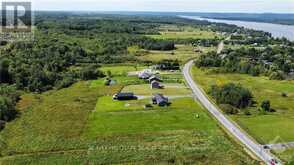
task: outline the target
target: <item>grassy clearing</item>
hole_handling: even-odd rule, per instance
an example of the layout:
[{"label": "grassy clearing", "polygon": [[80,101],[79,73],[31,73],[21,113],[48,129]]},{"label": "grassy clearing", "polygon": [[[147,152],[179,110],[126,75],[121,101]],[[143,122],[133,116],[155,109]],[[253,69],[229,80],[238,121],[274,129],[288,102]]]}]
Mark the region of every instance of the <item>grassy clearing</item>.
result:
[{"label": "grassy clearing", "polygon": [[[115,81],[117,85],[121,85],[123,87],[125,85],[142,84],[147,83],[143,80],[141,80],[136,77],[119,76],[116,76],[111,79]],[[107,79],[101,79],[97,80],[91,81],[90,86],[90,88],[95,88],[99,87],[104,86],[105,80]]]},{"label": "grassy clearing", "polygon": [[[195,67],[193,69],[193,74],[196,81],[208,92],[210,85],[215,84],[219,85],[230,82],[239,83],[248,88],[252,91],[259,106],[262,101],[267,99],[271,101],[272,106],[277,112],[264,115],[258,113],[257,107],[253,107],[249,108],[252,114],[251,116],[240,115],[232,116],[232,118],[236,121],[255,138],[261,143],[266,144],[270,143],[278,137],[280,139],[275,143],[281,142],[294,141],[294,131],[285,131],[288,130],[294,130],[294,124],[293,126],[294,116],[294,81],[275,81],[269,80],[265,77],[253,77],[248,75],[238,74],[215,74],[208,69],[203,70]],[[284,92],[288,94],[287,98],[282,97],[280,93]]]},{"label": "grassy clearing", "polygon": [[159,29],[161,29],[160,35],[147,35],[150,37],[157,39],[213,39],[218,36],[215,32],[204,30],[199,29],[188,26],[184,27],[170,26],[163,26]]},{"label": "grassy clearing", "polygon": [[[193,46],[191,45],[176,45],[176,50],[172,51],[148,51],[148,52],[141,55],[137,56],[138,59],[142,61],[149,61],[158,62],[164,59],[177,60],[184,63],[185,62],[192,58],[199,56],[199,53],[194,52],[193,50]],[[212,49],[213,48],[201,48],[205,51]]]},{"label": "grassy clearing", "polygon": [[129,73],[127,72],[135,71],[139,71],[145,68],[144,66],[138,66],[134,64],[129,64],[131,65],[106,65],[101,67],[100,70],[106,73],[108,71],[110,71],[111,72],[113,76],[125,76]]},{"label": "grassy clearing", "polygon": [[187,95],[191,95],[191,91],[187,87],[182,84],[162,84],[166,87],[163,89],[152,89],[150,88],[150,84],[143,84],[139,85],[132,85],[124,87],[122,91],[125,92],[132,92],[136,95],[145,96],[151,96],[152,94],[159,93],[169,96],[176,96]]}]

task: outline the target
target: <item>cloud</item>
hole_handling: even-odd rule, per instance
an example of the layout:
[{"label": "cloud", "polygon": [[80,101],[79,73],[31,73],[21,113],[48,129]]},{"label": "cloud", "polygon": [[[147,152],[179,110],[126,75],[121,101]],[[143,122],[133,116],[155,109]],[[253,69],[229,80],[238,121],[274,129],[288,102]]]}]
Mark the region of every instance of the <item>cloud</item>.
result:
[{"label": "cloud", "polygon": [[294,12],[294,4],[293,0],[33,0],[34,8],[38,10],[80,10],[103,11],[182,11],[205,12],[252,12],[256,13],[261,12]]}]

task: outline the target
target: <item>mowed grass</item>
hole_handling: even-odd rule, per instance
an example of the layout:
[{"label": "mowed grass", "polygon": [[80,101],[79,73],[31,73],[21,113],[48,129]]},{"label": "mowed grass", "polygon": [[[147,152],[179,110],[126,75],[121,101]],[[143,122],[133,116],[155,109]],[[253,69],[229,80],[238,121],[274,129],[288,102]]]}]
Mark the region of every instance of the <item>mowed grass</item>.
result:
[{"label": "mowed grass", "polygon": [[150,84],[131,85],[127,86],[123,88],[122,92],[132,92],[136,95],[143,96],[151,96],[154,94],[158,93],[163,94],[169,96],[184,96],[191,95],[191,92],[189,88],[182,84],[172,83],[165,84],[167,83],[162,83],[163,86],[164,84],[164,89],[151,89]]},{"label": "mowed grass", "polygon": [[[111,78],[112,80],[116,82],[115,85],[119,85],[118,84],[122,86],[122,87],[126,85],[141,84],[147,83],[143,80],[138,79],[138,77],[132,76],[133,77],[123,76],[115,76]],[[97,79],[99,80],[95,80],[91,81],[90,86],[90,88],[95,88],[99,87],[104,86],[105,82],[106,79]]]},{"label": "mowed grass", "polygon": [[[212,72],[208,69],[199,69],[194,66],[193,71],[194,79],[203,87],[206,92],[208,91],[211,85],[216,84],[221,85],[230,82],[239,83],[251,90],[257,102],[257,107],[252,107],[248,108],[253,115],[247,116],[242,114],[233,116],[231,116],[234,120],[246,130],[251,135],[255,138],[261,143],[266,144],[270,143],[277,138],[280,140],[274,142],[276,143],[281,142],[294,141],[294,131],[288,131],[290,130],[294,130],[294,81],[278,81],[270,80],[266,77],[253,77],[248,75],[238,74],[216,74]],[[263,100],[270,100],[271,102],[272,108],[278,112],[273,113],[269,113],[265,115],[259,113],[257,110]],[[281,96],[282,91],[288,94],[286,98]]]},{"label": "mowed grass", "polygon": [[[141,105],[136,107],[137,111],[130,111],[131,109],[126,108],[124,104],[131,104],[135,102],[135,101],[127,103],[123,101],[118,103],[115,100],[115,106],[106,108],[103,103],[104,100],[98,102],[95,110],[90,117],[89,130],[90,135],[95,136],[102,134],[117,133],[115,134],[124,133],[129,133],[148,132],[161,131],[184,130],[207,130],[208,132],[217,130],[216,125],[204,112],[202,108],[191,98],[183,98],[183,99],[172,100],[172,104],[170,107],[166,107],[160,108],[156,105],[155,108],[148,109],[144,109]],[[199,118],[195,118],[197,114],[201,114]]]},{"label": "mowed grass", "polygon": [[134,71],[138,71],[142,70],[147,67],[142,66],[138,66],[135,64],[130,64],[128,65],[105,65],[100,68],[101,71],[105,72],[105,73],[109,71],[111,72],[113,76],[124,76],[128,74],[128,72]]}]

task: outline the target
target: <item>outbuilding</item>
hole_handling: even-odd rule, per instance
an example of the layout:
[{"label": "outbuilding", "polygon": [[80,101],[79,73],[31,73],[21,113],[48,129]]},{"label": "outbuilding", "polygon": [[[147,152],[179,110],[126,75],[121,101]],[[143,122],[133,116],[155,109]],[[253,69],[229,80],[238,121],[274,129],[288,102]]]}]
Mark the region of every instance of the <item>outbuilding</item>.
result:
[{"label": "outbuilding", "polygon": [[133,94],[135,93],[118,93],[114,95],[113,98],[115,100],[122,100],[120,101],[125,100],[135,100],[138,98]]},{"label": "outbuilding", "polygon": [[154,94],[153,98],[152,99],[153,104],[156,104],[160,106],[169,106],[170,104],[170,103],[167,97],[165,97],[161,94]]}]

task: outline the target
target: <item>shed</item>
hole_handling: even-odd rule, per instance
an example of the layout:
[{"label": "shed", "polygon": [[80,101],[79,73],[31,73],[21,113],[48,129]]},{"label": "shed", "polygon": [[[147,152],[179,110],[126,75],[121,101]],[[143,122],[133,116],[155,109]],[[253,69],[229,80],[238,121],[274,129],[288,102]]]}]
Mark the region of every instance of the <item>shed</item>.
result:
[{"label": "shed", "polygon": [[153,98],[152,99],[153,104],[158,104],[160,106],[166,106],[170,105],[170,104],[167,97],[165,97],[161,94],[154,94]]},{"label": "shed", "polygon": [[114,95],[113,98],[115,100],[133,100],[138,98],[133,94],[135,93],[118,93]]}]

